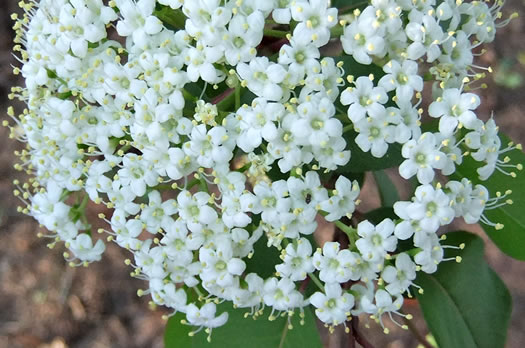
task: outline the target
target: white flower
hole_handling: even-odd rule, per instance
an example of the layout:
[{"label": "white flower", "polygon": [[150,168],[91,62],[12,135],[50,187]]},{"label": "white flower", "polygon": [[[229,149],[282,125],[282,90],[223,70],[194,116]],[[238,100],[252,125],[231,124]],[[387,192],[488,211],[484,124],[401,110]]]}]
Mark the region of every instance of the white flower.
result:
[{"label": "white flower", "polygon": [[181,219],[162,226],[165,233],[164,237],[160,241],[164,246],[164,250],[169,258],[176,259],[184,259],[190,262],[193,260],[193,251],[198,249],[203,245],[204,239],[203,237],[197,234],[189,234],[185,224]]},{"label": "white flower", "polygon": [[93,246],[93,241],[89,235],[83,233],[80,234],[74,239],[67,242],[69,249],[73,252],[75,256],[83,262],[91,262],[100,260],[101,256],[105,249],[105,245],[102,240],[98,240]]},{"label": "white flower", "polygon": [[430,234],[425,236],[423,243],[415,243],[415,245],[424,249],[415,255],[414,260],[417,264],[421,266],[421,270],[426,273],[432,273],[436,272],[438,264],[443,260],[444,250],[439,243],[439,238],[434,234]]},{"label": "white flower", "polygon": [[184,1],[185,0],[156,0],[161,4],[166,5],[171,7],[173,9],[177,9],[181,7],[183,5]]},{"label": "white flower", "polygon": [[396,295],[404,293],[413,284],[412,282],[416,277],[416,266],[407,253],[401,253],[396,256],[395,263],[395,267],[390,265],[386,267],[381,274],[382,279],[388,284],[385,288],[391,295]]},{"label": "white flower", "polygon": [[[485,180],[496,170],[515,176],[506,170],[522,168],[499,155],[521,147],[511,144],[503,148],[493,119],[484,124],[474,115],[480,99],[467,91],[473,72],[473,49],[494,37],[495,29],[508,21],[496,22],[502,4],[457,3],[453,0],[376,0],[340,18],[329,0],[114,0],[45,0],[24,4],[25,16],[14,16],[15,51],[22,66],[13,68],[15,74],[23,73],[26,87],[14,87],[9,97],[24,102],[24,109],[7,111],[16,124],[8,124],[10,136],[25,142],[15,169],[34,176],[26,182],[15,181],[15,194],[24,204],[17,209],[36,218],[50,232],[38,234],[52,239],[51,247],[62,240],[71,251],[63,254],[72,267],[100,260],[106,245],[90,237],[86,209],[92,203],[103,205],[99,218],[111,227],[97,229],[134,256],[124,263],[133,267],[132,275],[147,282],[138,295],[149,294],[153,303],[186,313],[188,324],[208,333],[227,322],[228,313],[217,314],[217,304],[228,300],[257,316],[265,306],[271,307],[271,318],[313,305],[318,318],[331,327],[348,321],[351,315],[366,313],[382,325],[382,314],[397,314],[419,271],[434,272],[445,256],[436,230],[461,216],[468,223],[482,222],[498,229],[482,212],[510,203],[508,191],[490,198],[488,189],[467,179],[431,186],[438,168],[443,176],[452,176],[467,154],[480,163],[477,173]],[[421,184],[411,199],[392,204],[399,221],[387,219],[375,226],[366,220],[355,226],[346,226],[359,203],[360,187],[337,169],[359,171],[359,157],[351,162],[347,142],[374,156],[385,156],[391,143],[403,144],[400,174],[406,180],[416,175]],[[327,242],[314,252],[307,236],[316,232],[322,216],[348,235],[349,243]],[[279,249],[281,260],[268,265],[276,274],[265,278],[247,270],[247,259],[269,251]],[[340,42],[347,57],[329,58],[331,33],[342,34]],[[439,133],[421,133],[425,107],[432,118],[439,118]],[[320,290],[305,300],[302,287],[318,272]],[[423,90],[423,77],[433,81],[431,107]],[[361,65],[374,63],[383,70],[378,78],[374,68]],[[352,59],[362,66],[345,66]],[[431,64],[421,70],[422,58]]]},{"label": "white flower", "polygon": [[434,178],[435,173],[433,169],[444,169],[446,162],[446,155],[438,149],[441,147],[433,133],[425,132],[417,141],[413,139],[405,143],[402,148],[402,156],[407,159],[399,166],[399,173],[403,178],[408,179],[417,174],[418,181],[422,184],[429,184]]},{"label": "white flower", "polygon": [[245,82],[248,89],[258,96],[265,98],[270,101],[280,101],[284,94],[282,87],[279,85],[284,79],[286,75],[286,70],[281,65],[271,62],[265,57],[257,57],[250,61],[249,65],[244,63],[237,64],[237,71],[240,76]]},{"label": "white flower", "polygon": [[210,195],[204,192],[199,192],[192,194],[188,191],[181,191],[177,197],[178,208],[180,217],[186,221],[188,228],[192,231],[197,231],[201,230],[203,224],[213,224],[218,217],[217,212],[211,207],[208,204],[210,200]]},{"label": "white flower", "polygon": [[496,26],[495,22],[494,13],[499,13],[499,5],[495,6],[491,9],[486,3],[468,3],[469,6],[464,8],[464,12],[467,16],[468,20],[460,28],[469,34],[475,34],[477,39],[481,42],[490,42],[494,40]]},{"label": "white flower", "polygon": [[68,216],[71,208],[60,200],[63,191],[55,182],[49,182],[46,193],[36,193],[31,199],[32,206],[31,207],[31,214],[43,225],[49,230],[53,230],[68,220]]},{"label": "white flower", "polygon": [[304,238],[297,239],[297,245],[289,244],[281,254],[281,256],[283,263],[275,266],[276,271],[283,277],[289,278],[293,281],[297,281],[304,280],[307,276],[307,274],[313,272],[314,268],[311,257],[312,253],[312,248],[310,242]]},{"label": "white flower", "polygon": [[386,53],[384,36],[382,34],[374,23],[376,19],[374,14],[372,12],[368,12],[362,15],[345,27],[343,36],[341,36],[341,41],[345,53],[352,56],[358,63],[365,64],[372,64],[372,56],[382,58]]},{"label": "white flower", "polygon": [[238,14],[233,17],[229,24],[228,31],[223,38],[225,47],[224,50],[225,58],[228,63],[233,66],[237,65],[240,62],[247,62],[255,58],[257,52],[256,48],[262,40],[263,36],[264,19],[263,15],[260,11],[256,11],[247,16],[245,16]]},{"label": "white flower", "polygon": [[154,186],[158,183],[157,180],[158,175],[153,170],[153,166],[142,159],[142,157],[135,154],[127,154],[124,156],[122,168],[118,172],[118,178],[122,186],[129,186],[132,192],[137,196],[142,197],[146,192],[146,186]]},{"label": "white flower", "polygon": [[299,139],[305,139],[306,141],[299,140],[302,145],[322,146],[323,147],[327,145],[330,137],[338,137],[342,135],[342,125],[340,121],[333,117],[335,114],[335,108],[332,102],[328,98],[324,98],[319,101],[315,100],[300,104],[297,108],[299,119],[292,125],[292,133]]},{"label": "white flower", "polygon": [[234,277],[242,274],[246,268],[246,264],[241,259],[233,257],[233,252],[230,243],[225,241],[218,244],[215,250],[203,247],[199,249],[199,259],[202,265],[202,269],[199,275],[202,280],[205,287],[215,284],[222,287],[227,287],[233,285]]},{"label": "white flower", "polygon": [[292,18],[291,12],[291,8],[293,4],[298,3],[303,3],[307,0],[273,0],[274,2],[273,7],[274,9],[272,13],[272,17],[276,23],[283,24],[289,24]]},{"label": "white flower", "polygon": [[292,17],[295,21],[299,22],[295,28],[292,35],[302,42],[311,41],[318,47],[326,45],[330,38],[330,28],[334,27],[337,23],[338,12],[336,8],[328,8],[329,0],[311,0],[307,2],[299,2],[291,6],[291,13]]},{"label": "white flower", "polygon": [[174,222],[172,217],[177,211],[176,202],[172,199],[164,201],[163,202],[159,191],[153,190],[148,195],[148,205],[142,209],[142,212],[140,218],[146,225],[147,230],[151,233],[156,234],[162,225],[168,226]]},{"label": "white flower", "polygon": [[395,225],[391,219],[385,219],[376,226],[372,224],[367,220],[360,222],[357,227],[357,233],[361,238],[356,241],[356,246],[362,254],[364,259],[371,262],[376,262],[381,260],[390,252],[394,251],[397,245],[397,238],[393,234]]},{"label": "white flower", "polygon": [[335,189],[333,192],[334,195],[328,199],[320,203],[320,209],[328,213],[324,218],[328,221],[335,221],[344,216],[350,217],[354,210],[355,210],[356,200],[360,192],[359,185],[356,180],[352,182],[344,176],[339,176],[335,184]]},{"label": "white flower", "polygon": [[279,120],[284,115],[285,111],[284,107],[279,103],[268,102],[263,98],[256,98],[252,103],[252,107],[243,107],[238,110],[237,115],[240,122],[240,127],[242,131],[237,138],[237,144],[244,152],[249,153],[261,145],[263,139],[270,143],[277,135],[277,128],[275,122]]},{"label": "white flower", "polygon": [[293,38],[288,45],[283,45],[280,50],[278,62],[282,65],[288,65],[288,73],[295,77],[289,79],[293,82],[298,84],[304,77],[307,71],[313,69],[318,64],[318,60],[320,57],[319,49],[314,45],[310,43],[304,43],[297,40],[297,38]]},{"label": "white flower", "polygon": [[455,214],[450,205],[451,199],[439,188],[436,189],[428,184],[417,187],[414,196],[414,202],[409,204],[408,206],[403,202],[396,202],[394,205],[394,209],[397,215],[399,216],[406,214],[410,219],[419,221],[419,226],[426,231],[431,232],[436,232],[440,225],[450,224]]},{"label": "white flower", "polygon": [[415,60],[420,58],[426,54],[427,56],[427,62],[432,62],[440,56],[441,50],[439,45],[446,37],[441,27],[434,17],[425,14],[423,17],[416,20],[411,20],[407,25],[405,31],[407,36],[412,42],[407,48],[407,55],[409,59]]},{"label": "white flower", "polygon": [[191,135],[189,136],[191,140],[184,144],[183,148],[186,154],[195,157],[198,164],[203,167],[209,168],[213,167],[214,163],[224,163],[229,161],[233,157],[232,148],[226,129],[220,126],[214,127],[208,131],[205,125],[201,124],[192,129]]},{"label": "white flower", "polygon": [[266,305],[270,306],[279,311],[287,311],[297,307],[303,306],[304,299],[301,293],[297,291],[294,283],[288,278],[283,278],[278,280],[272,276],[265,281],[263,289],[263,298]]},{"label": "white flower", "polygon": [[[114,223],[112,217],[112,228],[115,232],[116,236],[115,240],[118,245],[124,248],[128,248],[134,250],[140,249],[141,242],[137,237],[143,232],[143,222],[137,219],[131,219],[126,221],[125,224],[119,223]],[[114,216],[116,215],[114,212]]]},{"label": "white flower", "polygon": [[357,122],[366,117],[367,113],[371,112],[379,115],[382,111],[374,112],[373,110],[382,108],[382,104],[387,102],[388,98],[385,90],[381,87],[375,87],[372,81],[367,77],[361,76],[355,82],[355,87],[350,87],[341,93],[341,103],[344,105],[349,105],[348,114],[349,119],[353,122]]},{"label": "white flower", "polygon": [[155,8],[155,0],[140,0],[136,2],[129,0],[114,0],[117,6],[123,19],[118,22],[116,27],[119,35],[126,36],[131,36],[135,44],[142,47],[147,45],[148,35],[153,35],[159,33],[163,27],[162,23],[156,16],[152,15]]},{"label": "white flower", "polygon": [[220,1],[216,0],[197,0],[193,1],[185,1],[182,10],[188,19],[185,23],[185,28],[188,34],[200,41],[203,46],[216,46],[221,44],[223,35],[226,31],[225,27],[232,17],[232,10],[226,7],[220,6]]},{"label": "white flower", "polygon": [[227,322],[228,318],[228,313],[226,312],[221,313],[219,316],[216,316],[217,309],[215,303],[211,302],[205,304],[199,309],[195,304],[191,303],[187,305],[186,311],[186,315],[188,322],[192,325],[199,327],[214,328],[219,327],[223,325]]},{"label": "white flower", "polygon": [[350,311],[354,306],[354,298],[349,292],[343,292],[340,285],[336,283],[325,285],[325,293],[317,292],[312,295],[309,300],[312,305],[316,307],[315,311],[320,320],[327,324],[336,326],[347,321],[350,316]]},{"label": "white flower", "polygon": [[[372,298],[368,296],[364,296],[361,298],[360,305],[364,312],[374,316],[378,319],[381,326],[384,327],[382,320],[382,315],[386,313],[393,312],[398,312],[401,307],[403,303],[403,297],[398,295],[393,302],[391,295],[386,291],[380,288],[375,294],[376,295]],[[375,300],[375,303],[372,301]]]},{"label": "white flower", "polygon": [[301,202],[315,208],[320,203],[328,199],[327,190],[322,185],[318,173],[313,171],[308,171],[305,175],[303,179],[291,176],[287,181],[287,185],[290,196],[294,202]]},{"label": "white flower", "polygon": [[458,31],[455,37],[445,41],[443,44],[443,54],[439,57],[439,61],[443,63],[448,64],[453,67],[454,70],[459,71],[463,71],[473,64],[474,56],[472,52],[472,45],[466,33],[462,31]]},{"label": "white flower", "polygon": [[482,185],[477,185],[473,187],[472,183],[467,178],[463,178],[461,182],[455,181],[449,181],[446,186],[451,191],[449,194],[453,203],[452,207],[454,208],[456,217],[462,216],[467,224],[472,224],[477,223],[482,215],[486,205],[489,200],[489,194],[487,189]]},{"label": "white flower", "polygon": [[420,118],[417,107],[413,106],[411,101],[403,101],[399,99],[396,101],[397,107],[388,107],[386,110],[389,122],[395,125],[394,138],[397,143],[404,144],[409,140],[413,138],[417,139],[421,135]]},{"label": "white flower", "polygon": [[[345,140],[341,137],[331,137],[329,140],[327,145],[323,146],[317,146],[313,147],[313,157],[317,160],[320,167],[325,168],[329,170],[335,170],[339,166],[344,166],[349,162],[350,158],[350,150],[345,150],[347,145]],[[309,154],[303,152],[304,157],[301,159],[306,163],[308,163]]]},{"label": "white flower", "polygon": [[[262,211],[261,217],[263,221],[270,223],[273,221],[278,221],[278,214],[290,211],[291,202],[290,198],[285,196],[288,195],[286,182],[283,180],[272,182],[271,186],[264,182],[257,183],[253,189],[253,191],[256,196],[259,203],[259,211]],[[252,211],[257,213],[256,209]]]},{"label": "white flower", "polygon": [[252,307],[253,310],[258,310],[263,300],[262,296],[263,294],[264,280],[255,273],[250,273],[243,279],[247,284],[247,289],[240,288],[236,288],[232,289],[233,293],[232,297],[232,301],[237,307],[241,308]]},{"label": "white flower", "polygon": [[395,90],[397,98],[404,100],[409,100],[412,98],[414,91],[423,91],[423,78],[418,75],[418,64],[414,61],[410,60],[406,60],[401,64],[396,60],[392,60],[383,67],[383,69],[386,74],[379,80],[378,85],[382,87],[387,91]]},{"label": "white flower", "polygon": [[431,117],[440,118],[439,123],[439,131],[446,136],[453,134],[458,126],[460,124],[469,129],[478,129],[481,121],[476,116],[472,110],[476,109],[480,105],[480,100],[478,96],[472,93],[462,93],[458,88],[450,88],[443,91],[443,96],[439,98],[429,106],[429,114]]},{"label": "white flower", "polygon": [[498,153],[501,146],[501,141],[498,135],[498,128],[495,123],[493,117],[487,121],[485,125],[481,126],[480,129],[469,132],[465,137],[465,143],[471,150],[477,150],[472,152],[472,157],[478,161],[482,161],[487,160],[491,153]]},{"label": "white flower", "polygon": [[313,263],[316,269],[320,270],[319,278],[326,283],[343,283],[353,278],[352,271],[352,266],[354,263],[354,255],[347,249],[340,250],[340,245],[336,242],[326,242],[322,249],[318,249],[313,256]]},{"label": "white flower", "polygon": [[225,79],[225,74],[214,67],[213,63],[215,63],[221,59],[223,55],[223,51],[216,47],[201,47],[195,48],[191,47],[187,51],[185,58],[185,63],[187,66],[187,75],[190,81],[195,82],[200,78],[208,83],[215,84],[220,82]]},{"label": "white flower", "polygon": [[307,69],[307,76],[304,82],[304,86],[301,91],[300,98],[302,102],[304,100],[309,101],[309,96],[316,96],[320,98],[328,97],[331,101],[335,101],[339,95],[339,87],[345,84],[344,83],[342,78],[343,72],[339,66],[335,62],[333,58],[325,57],[319,63],[317,62]]},{"label": "white flower", "polygon": [[384,156],[388,149],[388,143],[393,143],[395,135],[395,127],[388,124],[388,116],[386,110],[383,106],[379,105],[379,107],[372,109],[367,113],[371,116],[360,120],[355,123],[355,129],[359,134],[355,137],[354,141],[364,153],[370,151],[373,156],[379,158]]}]

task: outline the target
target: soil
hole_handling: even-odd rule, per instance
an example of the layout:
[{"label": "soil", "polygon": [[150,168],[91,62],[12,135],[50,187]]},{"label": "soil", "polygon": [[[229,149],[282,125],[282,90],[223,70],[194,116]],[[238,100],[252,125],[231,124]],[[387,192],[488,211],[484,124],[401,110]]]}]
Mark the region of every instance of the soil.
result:
[{"label": "soil", "polygon": [[[39,227],[33,220],[16,212],[18,202],[12,194],[12,180],[19,175],[12,167],[15,159],[13,153],[20,145],[8,138],[8,130],[2,127],[0,131],[0,265],[0,348],[52,348],[161,347],[164,328],[163,309],[149,308],[148,299],[136,297],[136,290],[146,284],[128,276],[130,270],[122,261],[130,255],[114,245],[109,245],[102,262],[92,264],[87,268],[69,268],[62,257],[63,249],[60,245],[51,250],[46,247],[46,241],[36,237]],[[480,59],[480,64],[492,66],[496,73],[486,79],[489,89],[479,91],[483,101],[479,114],[486,119],[493,112],[502,130],[517,142],[525,142],[525,88],[516,84],[525,72],[525,21],[518,17],[506,27],[499,30],[495,43],[487,47],[487,52]],[[513,309],[507,344],[507,348],[523,348],[525,339],[525,263],[514,260],[504,255],[487,239],[486,258],[509,288],[513,297]],[[10,13],[17,11],[17,0],[2,0],[0,4],[0,118],[6,119],[7,97],[10,87],[20,83],[11,73],[11,66],[15,61],[10,52],[12,38]],[[412,335],[387,322],[391,332],[387,337],[373,324],[364,333],[376,347],[417,347],[417,342]],[[427,334],[427,329],[415,302],[409,302],[405,310],[415,315],[415,325],[422,334]],[[332,335],[323,335],[327,347],[346,347],[344,332]],[[524,1],[509,0],[505,6],[507,15],[515,11],[524,14]],[[484,235],[480,228],[469,226],[468,230]],[[498,84],[493,79],[497,76]]]}]

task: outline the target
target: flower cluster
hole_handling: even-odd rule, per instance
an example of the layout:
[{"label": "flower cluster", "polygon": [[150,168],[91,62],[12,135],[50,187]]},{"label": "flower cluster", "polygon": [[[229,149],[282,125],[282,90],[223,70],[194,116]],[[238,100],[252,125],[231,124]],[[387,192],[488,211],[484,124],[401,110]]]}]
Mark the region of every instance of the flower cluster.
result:
[{"label": "flower cluster", "polygon": [[[148,288],[138,294],[150,294],[155,303],[186,314],[188,324],[209,330],[226,323],[228,313],[217,313],[216,302],[226,300],[257,315],[264,306],[272,307],[272,314],[301,312],[305,306],[313,305],[318,318],[331,327],[344,323],[353,315],[366,313],[382,325],[383,315],[399,315],[404,296],[415,286],[416,271],[434,272],[444,256],[438,229],[460,217],[468,223],[482,222],[503,227],[488,220],[482,212],[505,203],[507,192],[491,198],[486,188],[467,179],[438,183],[436,172],[450,176],[466,155],[479,162],[479,178],[486,179],[496,170],[515,176],[511,163],[499,156],[515,146],[502,147],[494,121],[482,122],[474,112],[481,100],[468,89],[483,76],[483,68],[474,65],[474,48],[493,39],[501,15],[499,2],[490,8],[485,2],[377,0],[350,14],[341,14],[326,0],[265,1],[171,0],[43,0],[20,3],[26,14],[16,19],[16,47],[23,67],[14,70],[25,78],[25,87],[13,88],[12,95],[28,105],[18,116],[11,107],[11,135],[27,144],[16,167],[33,176],[15,191],[25,204],[19,210],[32,216],[50,232],[46,236],[66,244],[65,258],[74,266],[100,260],[107,243],[115,243],[132,253],[126,263],[134,268],[133,275],[148,282]],[[353,164],[349,142],[379,162],[396,142],[402,146],[399,174],[407,180],[415,176],[419,184],[412,199],[394,204],[396,219],[387,218],[375,225],[366,219],[347,226],[360,198],[360,183],[348,179],[340,169]],[[348,235],[349,245],[329,241],[317,250],[311,237],[321,219],[334,223]],[[250,259],[266,248],[277,248],[281,256],[267,279],[250,269]],[[97,232],[108,234],[105,240],[93,237],[85,212],[89,201],[107,207],[100,216],[108,225]],[[434,80],[428,115],[440,123],[435,131],[421,130],[423,80]],[[382,68],[382,74],[357,76],[347,59]],[[328,57],[323,47],[339,38],[342,45],[341,57]],[[319,289],[307,297],[301,285],[311,280]],[[409,240],[413,248],[407,251],[397,252],[398,240]]]}]

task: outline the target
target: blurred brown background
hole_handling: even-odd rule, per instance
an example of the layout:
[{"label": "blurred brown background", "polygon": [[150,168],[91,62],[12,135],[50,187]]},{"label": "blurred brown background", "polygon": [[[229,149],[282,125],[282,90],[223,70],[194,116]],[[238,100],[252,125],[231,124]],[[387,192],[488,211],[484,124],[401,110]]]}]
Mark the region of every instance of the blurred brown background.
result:
[{"label": "blurred brown background", "polygon": [[[16,212],[17,201],[12,194],[12,181],[17,174],[12,167],[14,160],[13,152],[20,145],[8,138],[8,130],[0,127],[0,348],[129,347],[161,347],[164,324],[161,318],[162,310],[150,311],[147,298],[139,299],[135,291],[145,284],[128,276],[130,270],[122,261],[130,255],[111,244],[102,261],[87,268],[69,268],[62,258],[63,249],[60,245],[53,250],[46,249],[46,241],[37,239],[38,225],[30,219]],[[518,18],[499,31],[495,43],[487,48],[487,52],[481,59],[482,64],[492,66],[496,72],[485,81],[490,87],[480,92],[484,100],[478,114],[486,119],[493,109],[500,128],[517,142],[525,143],[525,20]],[[525,264],[502,255],[493,244],[487,243],[487,259],[509,287],[514,301],[511,326],[509,331],[507,348],[525,348]],[[10,53],[12,36],[10,14],[17,11],[17,0],[0,0],[0,118],[5,119],[5,111],[8,105],[7,95],[11,86],[20,83],[10,72],[15,61]],[[364,332],[377,347],[417,347],[417,342],[408,334],[391,326],[392,333],[386,336],[374,328]],[[516,11],[524,15],[524,0],[509,0],[505,7],[507,15]],[[342,347],[341,337],[335,335],[324,338],[328,347]],[[423,320],[416,320],[421,333],[427,333]],[[413,304],[407,309],[419,318],[417,306]]]}]

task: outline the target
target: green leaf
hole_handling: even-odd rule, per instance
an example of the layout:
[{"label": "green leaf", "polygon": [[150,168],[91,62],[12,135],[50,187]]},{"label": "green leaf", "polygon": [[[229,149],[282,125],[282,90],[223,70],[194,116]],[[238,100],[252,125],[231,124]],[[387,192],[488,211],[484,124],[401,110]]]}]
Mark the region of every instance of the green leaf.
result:
[{"label": "green leaf", "polygon": [[381,207],[376,209],[375,209],[365,213],[365,218],[374,224],[378,224],[384,220],[385,219],[389,218],[393,220],[399,219],[395,213],[393,208],[391,207]]},{"label": "green leaf", "polygon": [[[513,204],[506,204],[498,208],[489,210],[485,210],[484,214],[491,221],[495,223],[501,223],[505,227],[501,230],[496,230],[493,226],[489,226],[484,224],[482,226],[487,234],[498,247],[505,253],[514,258],[525,261],[525,201],[521,198],[525,196],[525,173],[521,172],[517,172],[517,177],[513,178],[496,170],[493,175],[486,181],[482,181],[478,179],[477,168],[479,168],[481,163],[474,160],[470,157],[465,158],[462,164],[458,166],[455,173],[452,177],[457,180],[467,178],[475,184],[479,183],[485,186],[489,191],[491,196],[495,196],[498,191],[502,193],[510,189],[513,193],[509,198],[514,199]],[[505,154],[511,158],[510,163],[519,164],[517,163],[525,164],[525,154],[521,151],[516,149]],[[510,142],[509,138],[500,133],[501,143],[506,144]]]},{"label": "green leaf", "polygon": [[512,308],[510,295],[505,285],[488,265],[484,259],[484,244],[480,238],[472,234],[464,232],[454,232],[447,235],[446,245],[458,245],[465,243],[464,250],[448,249],[444,256],[449,257],[462,256],[462,263],[451,261],[441,263],[436,274],[426,274],[420,271],[415,283],[424,288],[424,295],[417,294],[425,319],[440,348],[495,348],[504,347],[508,325]]},{"label": "green leaf", "polygon": [[254,253],[252,258],[246,260],[246,274],[251,272],[256,273],[261,277],[266,278],[274,275],[276,271],[274,266],[281,263],[282,261],[280,258],[280,253],[276,248],[272,246],[268,247],[267,245],[268,239],[264,233],[259,240],[254,244]]},{"label": "green leaf", "polygon": [[353,58],[345,55],[343,56],[332,57],[336,63],[340,62],[344,62],[343,68],[345,71],[346,75],[353,75],[356,79],[361,76],[368,76],[373,73],[376,83],[380,77],[384,76],[385,74],[382,68],[374,63],[367,65],[359,63]]},{"label": "green leaf", "polygon": [[381,170],[382,171],[377,171],[373,172],[374,178],[380,194],[381,201],[383,206],[388,207],[393,207],[394,203],[400,200],[399,194],[396,187],[386,172]]},{"label": "green leaf", "polygon": [[297,347],[312,348],[322,348],[320,337],[315,322],[314,316],[309,307],[305,308],[304,325],[300,325],[300,319],[297,313],[292,317],[291,322],[293,326],[292,330],[288,330],[288,319],[281,317],[272,321],[268,320],[271,310],[267,307],[262,316],[255,320],[250,317],[244,319],[244,314],[250,311],[249,309],[232,309],[230,303],[224,303],[218,306],[218,314],[226,310],[229,314],[229,321],[222,327],[213,329],[211,337],[211,343],[207,343],[207,334],[203,332],[197,333],[193,338],[187,335],[193,328],[187,325],[181,324],[179,320],[184,319],[184,315],[179,313],[169,319],[167,324],[164,338],[165,348],[244,348],[248,346],[252,348],[293,348]]},{"label": "green leaf", "polygon": [[186,17],[181,10],[174,10],[167,6],[162,5],[158,4],[153,14],[155,16],[169,29],[174,30],[183,29],[185,26]]},{"label": "green leaf", "polygon": [[349,131],[344,136],[348,144],[347,147],[351,152],[350,161],[345,166],[339,167],[336,171],[339,173],[345,173],[349,172],[354,173],[358,173],[368,171],[376,171],[393,167],[400,165],[404,159],[401,154],[401,145],[396,143],[390,144],[387,153],[381,158],[376,158],[369,152],[363,152],[355,142],[354,140],[357,135],[357,133],[353,131]]},{"label": "green leaf", "polygon": [[364,8],[368,3],[369,5],[369,1],[365,0],[332,0],[331,5],[332,6],[337,8],[341,10],[345,13],[357,8]]}]

